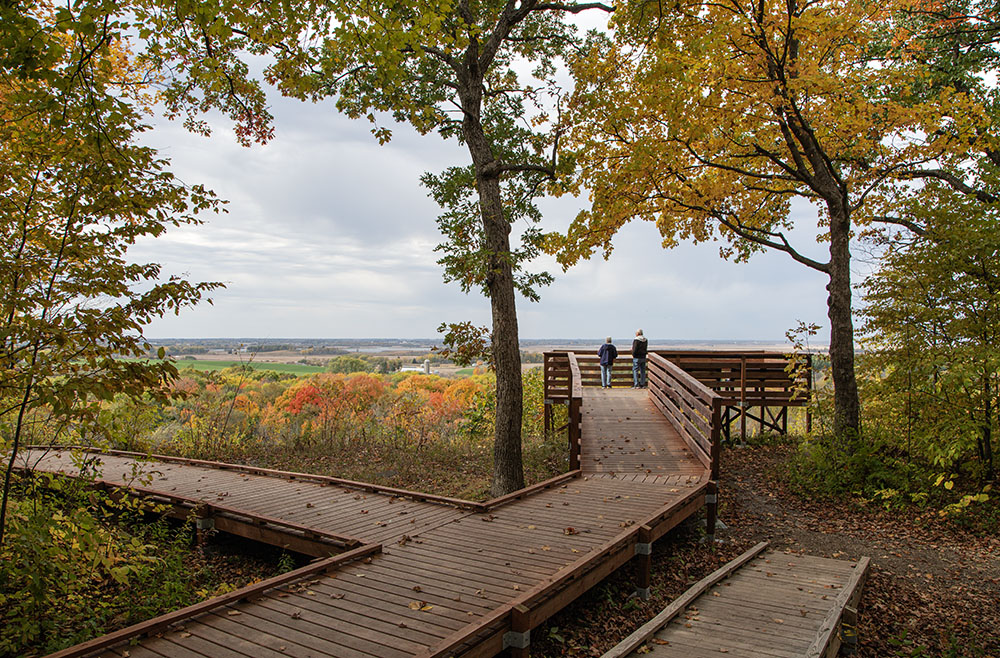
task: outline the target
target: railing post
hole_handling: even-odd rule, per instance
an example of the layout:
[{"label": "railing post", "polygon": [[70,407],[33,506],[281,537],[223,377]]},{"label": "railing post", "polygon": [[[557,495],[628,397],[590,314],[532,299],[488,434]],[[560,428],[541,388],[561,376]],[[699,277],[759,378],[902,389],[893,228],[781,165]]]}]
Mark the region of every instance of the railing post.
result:
[{"label": "railing post", "polygon": [[570,455],[570,462],[569,466],[570,470],[576,470],[580,468],[580,451],[581,429],[581,400],[575,397],[570,399],[569,416],[570,423],[569,427]]},{"label": "railing post", "polygon": [[746,356],[741,357],[740,384],[740,420],[741,444],[746,444]]},{"label": "railing post", "polygon": [[711,426],[711,434],[710,438],[711,446],[711,480],[718,480],[719,476],[719,464],[721,453],[721,440],[720,433],[722,406],[722,399],[717,396],[712,399]]},{"label": "railing post", "polygon": [[637,582],[635,596],[645,601],[651,599],[651,576],[652,554],[652,529],[648,526],[644,525],[640,527],[638,538],[638,542],[635,547],[635,554],[638,560],[638,569]]},{"label": "railing post", "polygon": [[569,395],[569,419],[568,431],[570,454],[570,470],[576,470],[580,468],[580,444],[582,436],[582,413],[581,409],[582,401],[582,378],[578,361],[574,352],[567,353],[569,364],[569,380],[570,384]]}]

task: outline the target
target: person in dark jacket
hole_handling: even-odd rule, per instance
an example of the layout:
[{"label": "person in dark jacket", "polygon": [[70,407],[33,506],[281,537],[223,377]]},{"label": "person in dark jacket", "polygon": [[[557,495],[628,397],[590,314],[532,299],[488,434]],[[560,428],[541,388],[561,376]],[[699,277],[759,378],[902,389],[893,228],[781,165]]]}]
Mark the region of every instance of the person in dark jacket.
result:
[{"label": "person in dark jacket", "polygon": [[648,345],[647,340],[644,336],[642,329],[638,329],[631,350],[632,356],[633,388],[645,388],[647,385],[647,349]]},{"label": "person in dark jacket", "polygon": [[599,348],[598,353],[600,361],[602,388],[611,388],[613,363],[618,354],[616,347],[612,343],[612,338],[609,336],[604,344]]}]

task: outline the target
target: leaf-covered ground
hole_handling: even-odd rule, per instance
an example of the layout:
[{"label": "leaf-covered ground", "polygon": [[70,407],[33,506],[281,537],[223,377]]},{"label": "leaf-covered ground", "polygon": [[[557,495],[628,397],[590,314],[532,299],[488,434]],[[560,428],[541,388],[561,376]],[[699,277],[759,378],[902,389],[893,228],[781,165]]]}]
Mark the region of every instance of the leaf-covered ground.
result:
[{"label": "leaf-covered ground", "polygon": [[654,545],[653,600],[644,603],[628,598],[634,586],[631,568],[622,569],[533,633],[532,656],[600,656],[701,578],[761,540],[770,540],[771,548],[850,560],[870,556],[872,564],[859,611],[860,650],[856,655],[863,657],[899,656],[1000,657],[1000,540],[995,536],[976,536],[930,513],[873,508],[852,500],[815,502],[803,500],[784,485],[780,475],[792,449],[788,444],[728,450],[724,452],[720,494],[722,519],[729,527],[717,536],[723,540],[712,549],[700,542],[704,532],[692,522]]}]

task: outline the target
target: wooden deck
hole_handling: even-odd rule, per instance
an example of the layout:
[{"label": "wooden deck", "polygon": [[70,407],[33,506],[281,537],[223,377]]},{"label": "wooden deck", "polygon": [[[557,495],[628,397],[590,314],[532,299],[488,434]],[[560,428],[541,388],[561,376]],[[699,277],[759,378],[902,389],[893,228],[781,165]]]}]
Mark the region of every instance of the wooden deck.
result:
[{"label": "wooden deck", "polygon": [[837,656],[843,635],[851,639],[857,606],[868,569],[868,558],[862,558],[858,563],[763,550],[767,543],[762,543],[697,584],[648,623],[605,654],[603,658],[643,655],[659,658],[707,658],[724,654],[746,658],[816,658]]},{"label": "wooden deck", "polygon": [[[532,629],[637,554],[648,563],[649,544],[701,508],[714,489],[710,470],[643,390],[579,388],[579,443],[580,469],[546,484],[486,503],[453,500],[325,478],[178,460],[151,462],[152,482],[140,486],[140,493],[246,535],[328,554],[333,545],[345,553],[293,580],[258,586],[211,603],[52,655],[61,657],[90,655],[143,657],[412,656],[488,656],[527,643]],[[135,486],[131,480],[135,456],[100,455],[102,478],[107,487]],[[75,474],[68,452],[29,453],[22,456],[37,469]],[[128,638],[139,643],[125,647]]]}]

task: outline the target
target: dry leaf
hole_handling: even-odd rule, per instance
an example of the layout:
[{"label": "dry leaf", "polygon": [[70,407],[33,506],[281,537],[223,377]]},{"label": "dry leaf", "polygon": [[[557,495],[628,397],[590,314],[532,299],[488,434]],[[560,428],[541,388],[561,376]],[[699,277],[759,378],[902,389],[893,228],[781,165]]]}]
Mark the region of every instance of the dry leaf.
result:
[{"label": "dry leaf", "polygon": [[230,610],[226,613],[230,616],[235,616],[243,614],[239,611],[235,610]]}]

